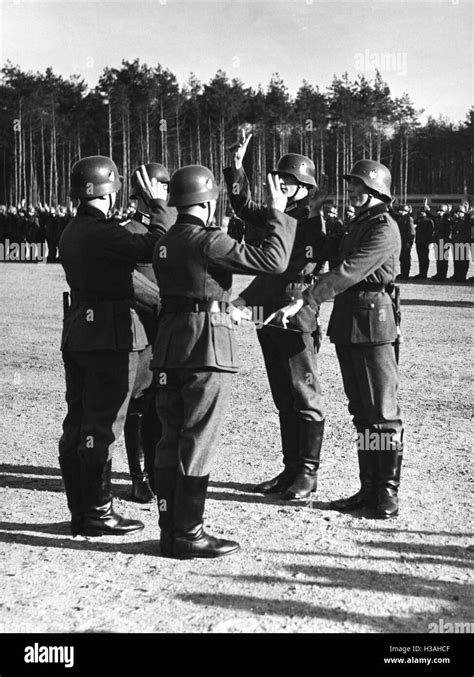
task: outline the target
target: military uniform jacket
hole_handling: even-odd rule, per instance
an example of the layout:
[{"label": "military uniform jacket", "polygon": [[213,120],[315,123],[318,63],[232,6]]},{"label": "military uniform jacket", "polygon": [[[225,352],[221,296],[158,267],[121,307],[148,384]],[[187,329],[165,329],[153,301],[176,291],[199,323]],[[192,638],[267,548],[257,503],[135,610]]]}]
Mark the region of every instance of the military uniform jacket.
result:
[{"label": "military uniform jacket", "polygon": [[434,228],[434,224],[432,219],[427,217],[419,217],[416,221],[416,243],[422,244],[429,244],[433,242]]},{"label": "military uniform jacket", "polygon": [[65,229],[59,243],[60,260],[65,272],[67,281],[71,289],[71,305],[65,314],[61,345],[62,350],[85,351],[108,350],[120,350],[129,351],[143,349],[148,343],[143,326],[136,315],[132,274],[137,262],[151,261],[155,243],[165,231],[159,224],[166,221],[166,204],[157,199],[153,204],[154,212],[150,230],[144,234],[132,234],[113,220],[106,219],[100,211],[86,204],[79,205],[76,217],[71,220]]},{"label": "military uniform jacket", "polygon": [[190,215],[179,215],[176,223],[160,240],[154,252],[153,264],[163,303],[163,308],[159,321],[157,338],[154,345],[154,355],[151,366],[155,369],[185,367],[194,369],[211,368],[223,371],[237,371],[236,356],[232,324],[228,312],[186,312],[182,311],[170,312],[166,310],[167,300],[193,299],[229,303],[232,285],[232,273],[245,274],[267,273],[272,274],[286,269],[293,244],[297,222],[275,209],[267,209],[268,233],[261,247],[240,244],[218,228],[205,226],[199,219]]},{"label": "military uniform jacket", "polygon": [[[320,217],[309,218],[309,199],[305,199],[287,207],[285,213],[297,220],[295,240],[287,269],[279,275],[265,276],[257,276],[240,295],[250,307],[262,306],[265,317],[296,298],[301,298],[302,293],[311,281],[316,265],[321,264],[328,259],[337,256],[341,232],[329,238],[324,232],[323,223]],[[236,170],[232,167],[223,170],[232,206],[237,215],[247,223],[251,223],[261,228],[266,227],[266,207],[259,205],[252,200],[248,180],[244,170]],[[307,306],[288,323],[291,328],[304,332],[314,332],[317,328],[317,309]]]},{"label": "military uniform jacket", "polygon": [[340,264],[321,276],[314,285],[302,294],[308,304],[317,307],[323,302],[336,297],[327,332],[332,342],[338,344],[380,344],[394,342],[397,337],[397,330],[393,304],[390,295],[384,291],[362,291],[356,287],[360,283],[371,285],[392,283],[399,271],[399,260],[401,245],[399,230],[395,221],[387,212],[387,206],[379,203],[372,207],[361,210],[352,223],[349,231],[344,234],[340,246]]},{"label": "military uniform jacket", "polygon": [[408,214],[403,214],[398,217],[398,225],[400,232],[402,247],[412,247],[415,237],[415,230],[414,221],[412,217]]},{"label": "military uniform jacket", "polygon": [[460,217],[457,216],[453,217],[451,231],[451,239],[453,243],[460,243],[469,244],[471,241],[471,231],[469,219],[464,215]]},{"label": "military uniform jacket", "polygon": [[[161,305],[159,290],[151,261],[137,263],[133,272],[132,280],[137,313],[145,329],[149,342],[153,343],[156,336],[158,315]],[[129,232],[139,234],[148,234],[152,216],[136,211],[132,218],[121,223]],[[160,226],[165,232],[176,220],[177,212],[174,207],[168,207],[160,220]]]}]

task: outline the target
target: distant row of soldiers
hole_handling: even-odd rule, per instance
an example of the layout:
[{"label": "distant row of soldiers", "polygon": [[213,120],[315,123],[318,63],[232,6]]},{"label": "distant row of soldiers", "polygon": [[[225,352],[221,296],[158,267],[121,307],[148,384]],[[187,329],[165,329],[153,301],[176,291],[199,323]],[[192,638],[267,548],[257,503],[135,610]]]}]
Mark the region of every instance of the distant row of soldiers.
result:
[{"label": "distant row of soldiers", "polygon": [[[430,278],[435,281],[447,281],[449,258],[453,259],[454,271],[450,281],[465,282],[470,262],[470,246],[473,240],[474,220],[474,210],[468,208],[468,204],[462,204],[452,210],[445,204],[439,206],[436,211],[432,210],[425,199],[425,203],[414,219],[410,205],[403,205],[398,208],[390,207],[390,214],[398,224],[402,245],[400,260],[400,271],[399,280],[408,280],[410,275],[412,247],[415,243],[419,265],[419,273],[412,279],[427,280],[428,276],[430,246],[434,244],[434,251],[436,262],[436,275]],[[339,236],[348,230],[356,215],[353,207],[349,206],[345,213],[343,220],[339,219],[336,206],[330,206],[322,216],[326,233],[331,236]],[[228,230],[229,234],[240,242],[244,240],[248,244],[258,245],[263,234],[234,215],[230,220]],[[329,270],[338,262],[329,260]]]},{"label": "distant row of soldiers", "polygon": [[[58,248],[59,240],[68,222],[77,215],[77,207],[58,205],[57,207],[40,204],[36,206],[10,206],[0,205],[0,243],[19,244],[23,243],[38,244],[46,243],[48,248],[47,263],[58,263]],[[113,217],[119,221],[125,218],[129,218],[134,211],[132,207],[127,210],[115,210]]]}]

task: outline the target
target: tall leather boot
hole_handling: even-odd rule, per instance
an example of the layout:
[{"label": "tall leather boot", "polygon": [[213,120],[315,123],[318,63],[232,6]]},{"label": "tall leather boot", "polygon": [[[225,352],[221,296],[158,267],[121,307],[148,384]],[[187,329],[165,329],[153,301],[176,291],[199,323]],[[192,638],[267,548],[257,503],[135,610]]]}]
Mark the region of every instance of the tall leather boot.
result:
[{"label": "tall leather boot", "polygon": [[154,465],[155,459],[156,447],[162,435],[162,426],[157,414],[155,406],[155,398],[154,395],[150,398],[149,404],[142,417],[142,440],[144,455],[144,469],[148,476],[148,481],[152,492],[156,495],[156,490],[154,481],[155,477],[155,470]]},{"label": "tall leather boot", "polygon": [[138,412],[129,413],[128,411],[124,426],[124,434],[125,444],[129,468],[132,481],[132,488],[131,499],[136,502],[143,503],[149,503],[155,498],[150,486],[147,472],[144,469],[144,453],[142,437],[142,432],[143,414]]},{"label": "tall leather boot", "polygon": [[397,516],[399,512],[398,491],[400,482],[400,478],[402,459],[402,454],[401,450],[396,450],[392,451],[382,451],[377,454],[378,465],[377,469],[378,473],[378,485],[376,518],[381,519],[388,519]]},{"label": "tall leather boot", "polygon": [[124,518],[114,511],[111,490],[111,475],[112,461],[108,460],[105,465],[93,465],[81,463],[81,484],[83,500],[84,514],[82,529],[82,534],[89,536],[114,535],[126,535],[132,532],[143,529],[144,525],[141,521]]},{"label": "tall leather boot", "polygon": [[317,474],[319,467],[321,450],[324,433],[324,427],[325,421],[316,421],[299,419],[299,447],[298,470],[294,480],[288,487],[282,496],[282,500],[290,500],[301,499],[309,497],[311,493],[316,491],[317,487]]},{"label": "tall leather boot", "polygon": [[174,507],[177,472],[177,467],[164,467],[155,469],[154,479],[154,484],[156,492],[158,509],[160,534],[160,544],[161,554],[166,557],[173,557],[174,521]]},{"label": "tall leather boot", "polygon": [[179,559],[204,558],[213,558],[230,554],[240,549],[239,543],[232,541],[213,537],[205,532],[203,526],[203,516],[209,476],[197,477],[178,474],[176,481],[175,508],[174,513],[174,527],[173,556]]},{"label": "tall leather boot", "polygon": [[299,422],[296,412],[284,413],[280,412],[279,416],[282,446],[284,469],[281,473],[271,479],[256,485],[253,489],[256,493],[268,494],[277,493],[281,493],[287,489],[293,481],[297,473],[298,444],[299,430]]},{"label": "tall leather boot", "polygon": [[83,518],[80,470],[79,457],[59,457],[58,459],[65,488],[68,507],[71,514],[71,518],[70,527],[72,536],[81,535]]},{"label": "tall leather boot", "polygon": [[377,455],[384,452],[372,451],[358,450],[359,474],[361,487],[357,493],[349,497],[336,500],[330,503],[330,508],[336,510],[343,512],[348,512],[366,507],[371,508],[375,508],[377,504],[377,479],[376,474]]}]

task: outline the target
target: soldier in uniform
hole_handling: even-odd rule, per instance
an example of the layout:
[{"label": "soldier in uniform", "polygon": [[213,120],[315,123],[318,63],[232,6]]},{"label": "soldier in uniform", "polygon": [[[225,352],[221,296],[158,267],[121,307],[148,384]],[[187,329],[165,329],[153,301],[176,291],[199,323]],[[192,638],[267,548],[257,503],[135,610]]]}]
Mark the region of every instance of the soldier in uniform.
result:
[{"label": "soldier in uniform", "polygon": [[219,191],[212,173],[206,167],[191,165],[177,170],[171,178],[169,204],[178,208],[178,220],[160,241],[155,251],[153,262],[163,304],[160,316],[152,366],[156,372],[158,413],[163,426],[163,434],[157,447],[155,480],[158,504],[162,555],[179,558],[216,557],[234,552],[240,547],[236,542],[207,535],[203,527],[203,516],[210,470],[217,450],[218,437],[228,404],[232,374],[237,371],[232,319],[238,322],[243,312],[229,306],[233,274],[279,273],[286,268],[295,235],[295,221],[284,214],[286,199],[272,175],[268,179],[267,235],[260,248],[238,243],[219,228],[212,226]]},{"label": "soldier in uniform", "polygon": [[[438,209],[434,218],[434,242],[436,246],[436,275],[430,278],[432,281],[446,281],[448,269],[449,261],[447,253],[451,239],[451,219],[448,210],[448,206],[443,203]],[[430,216],[430,211],[427,215]]]},{"label": "soldier in uniform", "polygon": [[[341,238],[344,231],[344,226],[342,222],[337,215],[337,208],[334,206],[329,207],[325,221],[326,234],[329,236],[333,236],[339,239]],[[330,259],[328,263],[330,269],[337,265],[338,261],[337,257]]]},{"label": "soldier in uniform", "polygon": [[54,263],[58,261],[59,226],[59,222],[55,207],[51,206],[49,212],[45,225],[46,235],[46,239],[48,247],[47,263]]},{"label": "soldier in uniform", "polygon": [[355,218],[355,211],[354,209],[351,205],[347,207],[345,214],[343,223],[344,227],[344,230],[347,231],[353,222]]},{"label": "soldier in uniform", "polygon": [[[156,413],[153,380],[153,373],[150,368],[153,344],[156,337],[157,325],[157,315],[160,304],[159,291],[151,262],[139,262],[135,267],[133,279],[136,308],[139,317],[145,329],[149,345],[140,353],[137,374],[124,425],[124,440],[132,483],[131,499],[137,502],[145,503],[153,500],[154,465],[155,447],[161,435],[161,426]],[[146,234],[151,221],[149,199],[140,184],[141,176],[141,168],[137,168],[132,175],[130,197],[138,202],[133,217],[121,223],[130,233]],[[152,162],[143,166],[152,185],[160,184],[161,189],[167,194],[170,177],[165,167],[158,163]],[[168,207],[166,222],[162,220],[161,226],[167,230],[176,219],[176,210]]]},{"label": "soldier in uniform", "polygon": [[467,214],[467,210],[464,205],[460,205],[457,209],[453,216],[451,227],[451,238],[453,250],[454,273],[450,280],[458,282],[465,282],[470,263],[471,228],[469,216]]},{"label": "soldier in uniform", "polygon": [[[316,488],[325,423],[321,390],[317,369],[317,354],[320,343],[320,330],[317,310],[308,306],[291,325],[290,330],[284,331],[279,327],[269,325],[258,328],[257,333],[274,402],[278,410],[284,469],[278,475],[255,486],[254,491],[261,493],[280,493],[285,501],[308,497]],[[337,252],[337,237],[328,238],[324,233],[321,215],[322,200],[319,193],[314,196],[310,206],[309,191],[317,189],[314,163],[305,156],[291,153],[281,157],[276,168],[283,193],[289,198],[285,212],[297,220],[295,243],[287,270],[278,275],[256,277],[234,302],[239,307],[262,308],[265,317],[292,299],[301,297],[303,291],[312,280],[316,265],[320,266]],[[264,230],[267,208],[252,201],[248,180],[242,162],[250,137],[243,141],[234,154],[232,166],[223,170],[233,209],[247,223]]]},{"label": "soldier in uniform", "polygon": [[397,220],[401,238],[400,269],[399,279],[408,280],[411,264],[411,251],[413,243],[415,239],[415,230],[413,218],[411,217],[410,210],[408,205],[404,205],[399,212]]},{"label": "soldier in uniform", "polygon": [[415,221],[416,227],[415,241],[419,265],[419,274],[413,277],[415,279],[426,280],[429,266],[429,247],[433,240],[434,230],[434,224],[432,219],[428,217],[426,208],[420,209],[420,211]]},{"label": "soldier in uniform", "polygon": [[147,233],[134,235],[107,217],[113,207],[121,183],[116,165],[106,156],[91,156],[80,160],[72,167],[70,196],[80,200],[77,216],[73,218],[64,231],[59,244],[60,257],[71,292],[71,306],[66,307],[61,346],[65,368],[67,412],[59,445],[59,460],[71,516],[72,535],[126,534],[143,528],[143,522],[123,518],[114,511],[111,490],[112,451],[114,443],[121,435],[138,365],[139,353],[148,343],[145,331],[135,311],[132,278],[133,269],[138,262],[150,261],[155,243],[164,232],[159,226],[160,220],[166,216],[166,203],[159,193],[150,194],[153,217]]},{"label": "soldier in uniform", "polygon": [[385,166],[372,160],[360,160],[344,177],[348,182],[349,197],[356,210],[356,217],[350,230],[342,239],[340,250],[340,264],[325,274],[297,300],[272,315],[268,320],[278,321],[285,325],[308,305],[318,308],[321,303],[335,297],[334,306],[327,331],[336,349],[349,408],[356,430],[361,489],[350,498],[333,501],[332,508],[342,511],[350,511],[363,507],[376,508],[376,517],[384,519],[398,515],[398,494],[403,445],[403,428],[401,412],[397,402],[398,374],[398,355],[394,345],[397,339],[397,324],[393,301],[390,295],[398,268],[401,245],[397,224],[388,214],[387,205],[390,201],[391,174]]}]

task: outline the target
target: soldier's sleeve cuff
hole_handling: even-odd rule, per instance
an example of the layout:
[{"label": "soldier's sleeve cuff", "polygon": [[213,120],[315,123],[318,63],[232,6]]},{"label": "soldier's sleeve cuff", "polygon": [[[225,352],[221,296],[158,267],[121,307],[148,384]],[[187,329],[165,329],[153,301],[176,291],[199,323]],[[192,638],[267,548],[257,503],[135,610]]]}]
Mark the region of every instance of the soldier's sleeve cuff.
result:
[{"label": "soldier's sleeve cuff", "polygon": [[320,303],[314,295],[312,294],[310,289],[307,290],[303,292],[302,292],[301,296],[306,304],[310,306],[312,309],[317,311],[319,309]]}]

